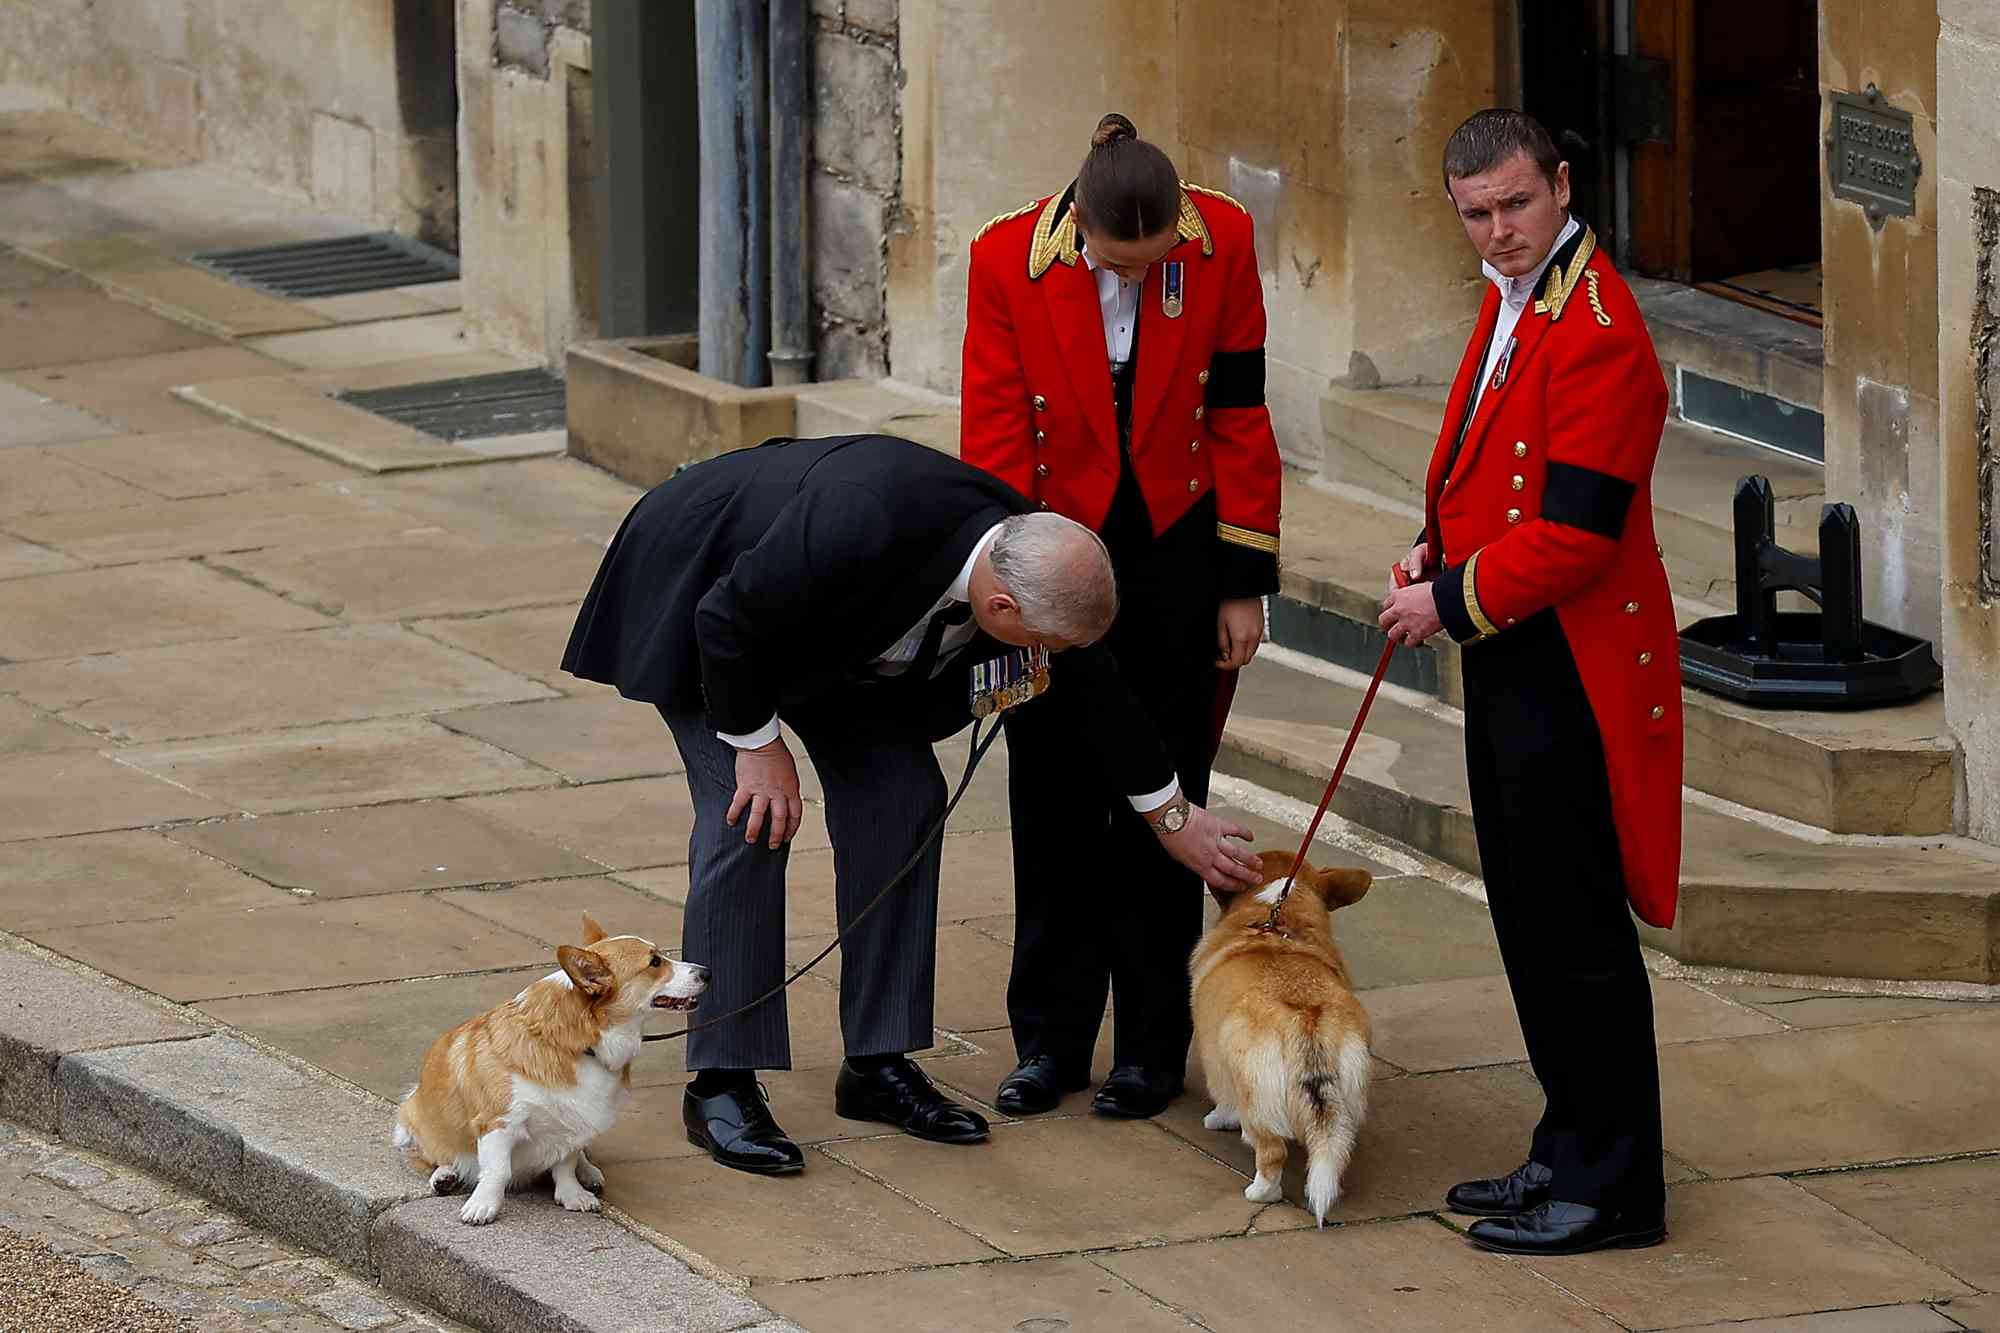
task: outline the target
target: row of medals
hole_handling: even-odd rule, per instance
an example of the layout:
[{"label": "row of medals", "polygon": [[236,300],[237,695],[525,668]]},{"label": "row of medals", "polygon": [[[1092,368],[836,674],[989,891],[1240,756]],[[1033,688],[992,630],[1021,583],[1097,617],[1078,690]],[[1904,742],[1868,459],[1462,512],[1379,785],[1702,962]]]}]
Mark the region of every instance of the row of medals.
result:
[{"label": "row of medals", "polygon": [[1043,693],[1049,686],[1049,652],[1039,646],[973,665],[971,672],[971,713],[976,718],[983,718],[1019,705]]}]

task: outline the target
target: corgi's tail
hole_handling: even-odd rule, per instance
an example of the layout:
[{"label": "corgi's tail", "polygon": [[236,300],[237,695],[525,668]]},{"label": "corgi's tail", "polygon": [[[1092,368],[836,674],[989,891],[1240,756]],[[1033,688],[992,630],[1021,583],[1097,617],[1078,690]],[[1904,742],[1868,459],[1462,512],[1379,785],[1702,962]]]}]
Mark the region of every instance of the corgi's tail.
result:
[{"label": "corgi's tail", "polygon": [[1319,1225],[1323,1227],[1329,1211],[1338,1198],[1340,1181],[1350,1160],[1359,1126],[1364,1118],[1371,1072],[1367,1043],[1359,1034],[1349,1033],[1335,1052],[1309,1039],[1301,1068],[1298,1111],[1299,1140],[1307,1150],[1306,1199]]},{"label": "corgi's tail", "polygon": [[413,1084],[406,1092],[397,1109],[392,1134],[392,1146],[407,1151],[413,1149],[415,1145],[414,1136],[404,1121],[408,1102],[418,1089]]}]

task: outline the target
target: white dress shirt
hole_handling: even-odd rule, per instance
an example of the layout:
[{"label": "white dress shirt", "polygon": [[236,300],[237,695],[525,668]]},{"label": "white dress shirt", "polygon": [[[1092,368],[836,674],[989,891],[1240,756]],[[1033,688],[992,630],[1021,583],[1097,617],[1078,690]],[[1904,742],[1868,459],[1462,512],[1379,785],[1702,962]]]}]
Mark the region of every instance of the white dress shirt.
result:
[{"label": "white dress shirt", "polygon": [[1511,278],[1504,275],[1490,264],[1482,261],[1481,271],[1499,290],[1501,300],[1497,323],[1487,350],[1470,411],[1476,412],[1501,357],[1505,354],[1521,316],[1555,254],[1581,227],[1572,215],[1546,255],[1530,273]]},{"label": "white dress shirt", "polygon": [[1092,273],[1097,286],[1099,303],[1103,322],[1108,360],[1115,367],[1129,359],[1137,320],[1141,283],[1125,280],[1109,269],[1097,266],[1086,246],[1082,248],[1084,262]]}]

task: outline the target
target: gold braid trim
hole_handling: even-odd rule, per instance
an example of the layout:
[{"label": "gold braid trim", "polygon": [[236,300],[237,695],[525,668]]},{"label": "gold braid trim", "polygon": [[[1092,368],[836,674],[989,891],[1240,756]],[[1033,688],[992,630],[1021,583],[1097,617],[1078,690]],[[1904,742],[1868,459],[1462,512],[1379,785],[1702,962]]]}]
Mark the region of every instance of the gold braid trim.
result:
[{"label": "gold braid trim", "polygon": [[1599,274],[1595,269],[1584,272],[1587,285],[1587,297],[1598,324],[1604,327],[1610,327],[1613,321],[1603,308],[1599,293]]},{"label": "gold braid trim", "polygon": [[1190,191],[1221,200],[1247,214],[1247,207],[1227,193],[1198,185],[1184,180],[1181,183],[1183,190]]},{"label": "gold braid trim", "polygon": [[1566,271],[1562,271],[1552,264],[1546,278],[1546,295],[1535,303],[1535,314],[1550,314],[1552,322],[1560,319],[1563,309],[1581,281],[1588,261],[1595,249],[1594,231],[1586,224],[1583,229],[1581,242]]},{"label": "gold braid trim", "polygon": [[1181,195],[1177,225],[1177,232],[1182,242],[1199,240],[1204,258],[1214,254],[1214,244],[1201,215],[1184,189]]},{"label": "gold braid trim", "polygon": [[1279,554],[1279,536],[1218,521],[1216,534],[1220,540],[1275,556]]},{"label": "gold braid trim", "polygon": [[1481,552],[1476,552],[1467,562],[1461,584],[1464,601],[1469,616],[1478,630],[1480,639],[1496,636],[1499,631],[1485,613],[1478,599],[1476,588],[1476,566]]},{"label": "gold braid trim", "polygon": [[996,226],[1024,215],[1036,209],[1040,200],[1030,200],[1027,204],[1018,209],[995,216],[980,227],[973,238],[975,244]]},{"label": "gold braid trim", "polygon": [[1074,219],[1068,208],[1063,207],[1063,196],[1059,194],[1051,199],[1042,209],[1035,226],[1028,257],[1028,276],[1031,281],[1039,279],[1056,261],[1073,267],[1079,256]]}]

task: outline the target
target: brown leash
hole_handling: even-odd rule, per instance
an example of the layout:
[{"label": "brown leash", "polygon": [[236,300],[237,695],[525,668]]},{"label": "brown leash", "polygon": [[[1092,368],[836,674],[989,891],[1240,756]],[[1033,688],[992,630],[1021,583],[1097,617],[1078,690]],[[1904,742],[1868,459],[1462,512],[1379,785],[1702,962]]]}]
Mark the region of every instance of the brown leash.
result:
[{"label": "brown leash", "polygon": [[[1319,826],[1341,780],[1397,646],[1392,639],[1385,646],[1347,736],[1346,742],[1281,890],[1265,920],[1251,929],[1261,933],[1283,934],[1278,925],[1279,917]],[[1393,575],[1398,588],[1408,586],[1409,577],[1400,564],[1394,567]]]}]

